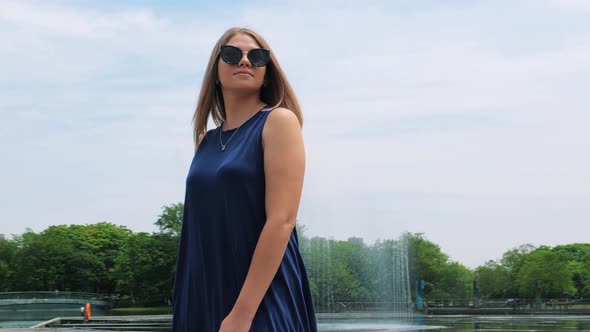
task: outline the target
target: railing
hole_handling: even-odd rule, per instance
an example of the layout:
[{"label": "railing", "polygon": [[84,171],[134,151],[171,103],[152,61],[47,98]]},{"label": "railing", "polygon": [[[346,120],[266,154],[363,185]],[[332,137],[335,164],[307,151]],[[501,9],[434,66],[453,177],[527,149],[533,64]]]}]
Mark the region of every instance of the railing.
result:
[{"label": "railing", "polygon": [[116,296],[112,295],[83,292],[59,291],[26,291],[22,292],[0,292],[0,299],[50,299],[54,298],[69,299],[88,299],[95,300],[112,301],[116,299]]},{"label": "railing", "polygon": [[[568,311],[573,312],[579,310],[588,310],[590,313],[590,299],[524,299],[516,298],[479,300],[478,306],[474,305],[471,299],[457,298],[431,299],[426,298],[424,302],[426,309],[489,309],[510,310],[508,311],[520,310],[524,311],[531,310],[537,311],[541,310],[548,311]],[[415,303],[403,302],[349,302],[335,301],[328,306],[317,305],[316,309],[322,312],[403,312],[416,310]]]},{"label": "railing", "polygon": [[330,312],[392,312],[407,313],[413,311],[414,304],[407,302],[348,302],[336,301],[328,308],[324,308],[320,306],[315,310]]},{"label": "railing", "polygon": [[571,299],[567,298],[557,299],[531,299],[517,298],[495,299],[480,299],[477,306],[470,300],[458,298],[454,299],[424,299],[425,307],[433,309],[438,308],[467,308],[490,309],[507,309],[516,311],[521,310],[525,311],[529,310],[540,311],[569,311],[588,310],[590,313],[590,299]]},{"label": "railing", "polygon": [[472,305],[470,301],[463,298],[456,298],[434,299],[429,299],[427,297],[424,301],[425,307],[439,307],[443,308],[462,307],[468,307]]}]

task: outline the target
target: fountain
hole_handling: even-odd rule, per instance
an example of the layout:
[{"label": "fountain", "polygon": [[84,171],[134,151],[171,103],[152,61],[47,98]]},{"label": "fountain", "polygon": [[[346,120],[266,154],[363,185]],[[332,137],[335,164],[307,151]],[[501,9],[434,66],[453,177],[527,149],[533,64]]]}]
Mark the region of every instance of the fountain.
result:
[{"label": "fountain", "polygon": [[331,238],[300,236],[300,247],[308,273],[319,325],[320,331],[383,331],[422,330],[430,328],[441,328],[437,326],[430,327],[416,324],[410,284],[408,250],[408,234],[403,234],[396,240],[383,240],[367,246],[358,238],[350,238],[346,241],[338,241]]}]

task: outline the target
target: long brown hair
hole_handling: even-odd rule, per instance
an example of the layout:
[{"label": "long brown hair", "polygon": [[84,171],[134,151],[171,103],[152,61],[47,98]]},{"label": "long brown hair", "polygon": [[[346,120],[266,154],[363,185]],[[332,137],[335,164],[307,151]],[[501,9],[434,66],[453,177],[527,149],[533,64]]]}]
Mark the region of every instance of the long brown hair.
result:
[{"label": "long brown hair", "polygon": [[[221,87],[215,82],[218,78],[218,64],[221,45],[225,44],[234,36],[239,33],[247,34],[253,38],[261,48],[272,49],[264,38],[251,29],[235,27],[228,30],[223,34],[214,47],[205,73],[193,119],[194,131],[194,141],[196,149],[207,132],[207,122],[210,115],[217,127],[224,121],[226,115]],[[267,104],[276,107],[283,107],[292,111],[297,117],[301,125],[303,125],[303,115],[295,94],[276,58],[271,50],[270,62],[267,64],[265,77],[266,83],[260,90],[260,99]]]}]

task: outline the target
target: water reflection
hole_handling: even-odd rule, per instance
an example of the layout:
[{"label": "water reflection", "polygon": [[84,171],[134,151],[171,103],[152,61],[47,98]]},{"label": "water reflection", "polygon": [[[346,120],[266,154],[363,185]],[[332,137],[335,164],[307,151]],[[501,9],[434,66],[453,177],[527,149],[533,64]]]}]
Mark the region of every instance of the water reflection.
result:
[{"label": "water reflection", "polygon": [[[342,314],[318,314],[318,324],[320,331],[328,332],[337,331],[355,332],[366,331],[452,331],[456,332],[479,331],[549,331],[590,331],[590,316],[471,316],[466,315],[446,316],[429,316],[416,314],[412,317],[401,317],[384,313],[344,313]],[[71,310],[70,311],[15,311],[9,312],[0,310],[0,327],[29,327],[37,323],[56,317],[75,316],[76,312]],[[136,315],[140,312],[128,312],[127,314]],[[109,315],[108,311],[100,314]],[[161,312],[166,315],[170,312]],[[151,314],[159,314],[152,311]]]}]

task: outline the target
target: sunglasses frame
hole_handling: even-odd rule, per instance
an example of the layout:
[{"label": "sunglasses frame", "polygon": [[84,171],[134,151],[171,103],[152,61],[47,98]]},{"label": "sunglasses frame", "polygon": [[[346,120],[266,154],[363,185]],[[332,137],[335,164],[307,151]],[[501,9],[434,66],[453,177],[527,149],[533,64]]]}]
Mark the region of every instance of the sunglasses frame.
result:
[{"label": "sunglasses frame", "polygon": [[[239,63],[243,57],[243,53],[247,55],[248,60],[252,66],[257,67],[262,67],[267,66],[270,61],[270,51],[269,49],[261,48],[256,48],[252,49],[249,51],[244,51],[239,48],[235,46],[225,44],[220,46],[220,56],[221,60],[230,65],[234,65]],[[238,61],[234,63],[227,62],[222,56],[223,50],[225,48],[231,48],[239,50],[242,53]],[[254,64],[254,63],[250,57],[250,52],[254,51],[258,51],[260,50],[264,51],[267,54],[268,58],[267,62],[263,65],[258,66]]]}]

